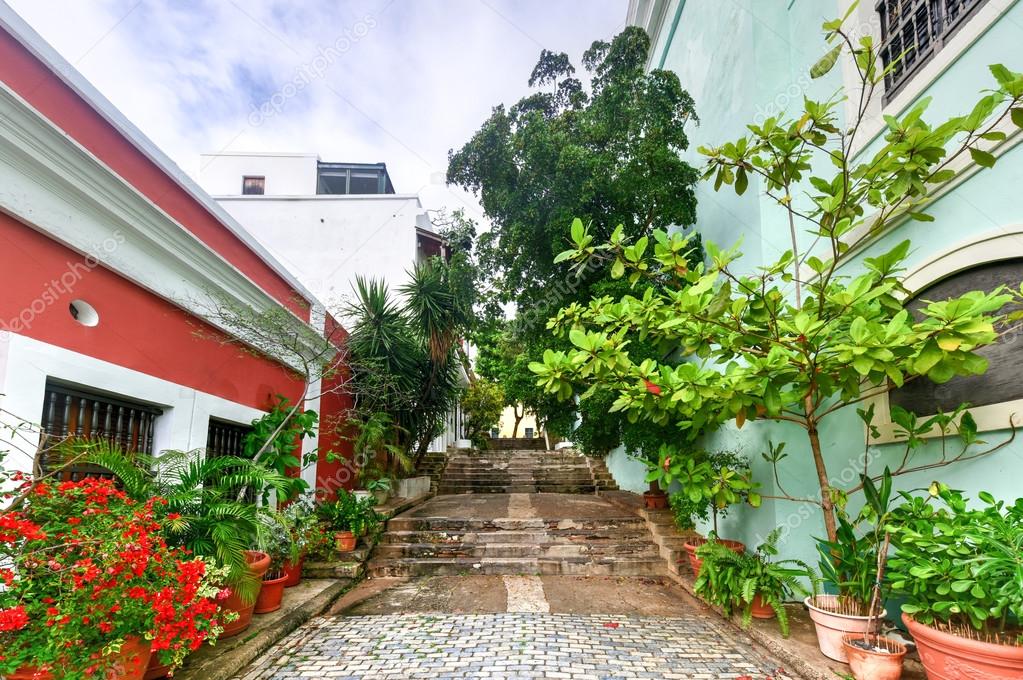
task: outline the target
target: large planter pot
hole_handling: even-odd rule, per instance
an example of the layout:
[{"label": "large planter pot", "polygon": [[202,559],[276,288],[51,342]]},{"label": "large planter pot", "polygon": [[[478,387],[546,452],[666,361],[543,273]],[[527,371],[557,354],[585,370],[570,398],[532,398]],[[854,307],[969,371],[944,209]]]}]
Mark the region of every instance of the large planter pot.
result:
[{"label": "large planter pot", "polygon": [[22,666],[12,673],[5,675],[6,680],[53,680],[53,675],[48,670],[44,670],[37,667],[29,666]]},{"label": "large planter pot", "polygon": [[338,552],[350,552],[355,550],[357,543],[357,537],[353,532],[348,531],[335,532],[336,548]]},{"label": "large planter pot", "polygon": [[149,666],[151,658],[151,643],[139,637],[132,636],[126,639],[111,669],[109,669],[105,677],[111,680],[142,680]]},{"label": "large planter pot", "polygon": [[284,590],[288,576],[283,573],[275,578],[263,580],[261,589],[255,604],[254,611],[255,614],[263,614],[272,612],[281,609]]},{"label": "large planter pot", "polygon": [[772,619],[776,617],[776,613],[772,607],[764,602],[760,594],[758,592],[754,597],[751,604],[751,614],[753,618],[760,619]]},{"label": "large planter pot", "polygon": [[648,491],[643,494],[644,501],[646,509],[651,510],[660,510],[667,509],[669,504],[667,495],[662,491]]},{"label": "large planter pot", "polygon": [[983,678],[987,680],[1020,680],[1023,676],[1023,647],[994,644],[957,636],[918,622],[904,613],[902,619],[917,645],[919,655],[929,680],[959,680],[967,678]]},{"label": "large planter pot", "polygon": [[[904,658],[907,652],[906,646],[898,641],[873,635],[854,635],[843,636],[843,645],[853,677],[857,680],[899,680],[902,674]],[[866,641],[872,649],[866,649],[857,644]]]},{"label": "large planter pot", "polygon": [[843,637],[849,634],[876,634],[880,627],[881,621],[887,613],[885,609],[876,617],[859,616],[846,614],[834,613],[838,606],[838,598],[834,595],[819,595],[807,597],[804,602],[815,625],[820,651],[829,658],[846,664],[847,658],[842,641]]},{"label": "large planter pot", "polygon": [[[230,596],[223,602],[222,609],[226,612],[235,612],[239,617],[234,621],[224,626],[224,630],[219,637],[222,639],[238,635],[249,627],[255,606],[255,599],[250,602],[243,600],[233,588]],[[246,551],[246,557],[251,577],[260,582],[270,565],[270,557],[266,553],[255,551]]]},{"label": "large planter pot", "polygon": [[[698,577],[700,569],[702,566],[702,561],[697,555],[697,549],[701,546],[707,543],[708,539],[698,536],[689,538],[683,545],[683,548],[687,554],[694,578]],[[742,543],[738,541],[723,539],[717,539],[718,543],[739,554],[744,553],[746,546]]]},{"label": "large planter pot", "polygon": [[283,571],[286,578],[284,585],[285,588],[290,588],[296,586],[301,582],[304,559],[304,555],[295,562],[288,562],[284,564]]},{"label": "large planter pot", "polygon": [[149,665],[142,680],[158,680],[167,677],[172,670],[172,666],[160,663],[157,652],[153,651],[150,660]]}]

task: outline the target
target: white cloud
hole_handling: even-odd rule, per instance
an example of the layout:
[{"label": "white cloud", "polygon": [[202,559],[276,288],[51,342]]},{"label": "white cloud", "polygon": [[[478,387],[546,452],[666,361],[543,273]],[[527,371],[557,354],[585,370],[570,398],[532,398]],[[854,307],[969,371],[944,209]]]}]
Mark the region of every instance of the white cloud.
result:
[{"label": "white cloud", "polygon": [[[527,2],[488,0],[388,0],[302,3],[268,0],[94,0],[70,3],[63,0],[8,0],[14,9],[189,174],[197,174],[199,153],[220,150],[313,151],[326,160],[387,163],[398,192],[420,193],[427,208],[457,207],[468,202],[478,211],[470,196],[442,187],[448,149],[463,144],[498,102],[511,104],[527,91],[526,80],[542,48],[568,52],[575,62],[593,39],[607,39],[623,27],[626,0],[531,0]],[[282,95],[297,76],[310,83],[285,101],[281,111],[260,121],[252,112],[276,93]],[[322,77],[308,77],[323,64],[322,50],[333,46],[343,53],[322,69]]]}]

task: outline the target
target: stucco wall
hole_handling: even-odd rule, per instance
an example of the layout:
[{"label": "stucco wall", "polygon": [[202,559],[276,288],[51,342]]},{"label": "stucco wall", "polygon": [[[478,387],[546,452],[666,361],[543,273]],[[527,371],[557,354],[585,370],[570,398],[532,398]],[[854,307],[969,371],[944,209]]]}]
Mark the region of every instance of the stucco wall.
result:
[{"label": "stucco wall", "polygon": [[244,176],[263,176],[265,180],[265,196],[294,196],[315,195],[317,184],[317,154],[264,153],[258,154],[230,153],[201,154],[199,161],[199,180],[204,189],[212,195],[241,195],[242,183]]}]

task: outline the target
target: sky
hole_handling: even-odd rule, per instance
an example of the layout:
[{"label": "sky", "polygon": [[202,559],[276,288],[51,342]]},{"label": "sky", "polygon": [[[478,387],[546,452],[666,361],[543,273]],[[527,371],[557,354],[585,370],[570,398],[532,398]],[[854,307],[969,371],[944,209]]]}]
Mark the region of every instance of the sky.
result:
[{"label": "sky", "polygon": [[200,153],[227,151],[314,152],[324,160],[352,162],[386,162],[397,192],[419,194],[427,209],[462,208],[480,219],[478,204],[462,190],[443,186],[448,150],[462,146],[498,103],[513,103],[528,91],[527,79],[542,49],[567,52],[578,68],[582,52],[596,39],[608,39],[623,29],[628,0],[6,0],[10,5],[188,174],[198,177]]}]

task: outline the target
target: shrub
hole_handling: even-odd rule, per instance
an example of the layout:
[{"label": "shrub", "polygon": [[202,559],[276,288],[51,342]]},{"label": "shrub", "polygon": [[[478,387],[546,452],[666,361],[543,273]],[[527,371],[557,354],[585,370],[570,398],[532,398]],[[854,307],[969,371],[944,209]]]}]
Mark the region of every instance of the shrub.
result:
[{"label": "shrub", "polygon": [[464,429],[465,435],[472,443],[475,448],[482,449],[487,448],[488,434],[491,427],[500,421],[505,402],[503,391],[498,384],[484,379],[477,379],[474,383],[468,386],[461,399],[461,404],[464,415]]}]

